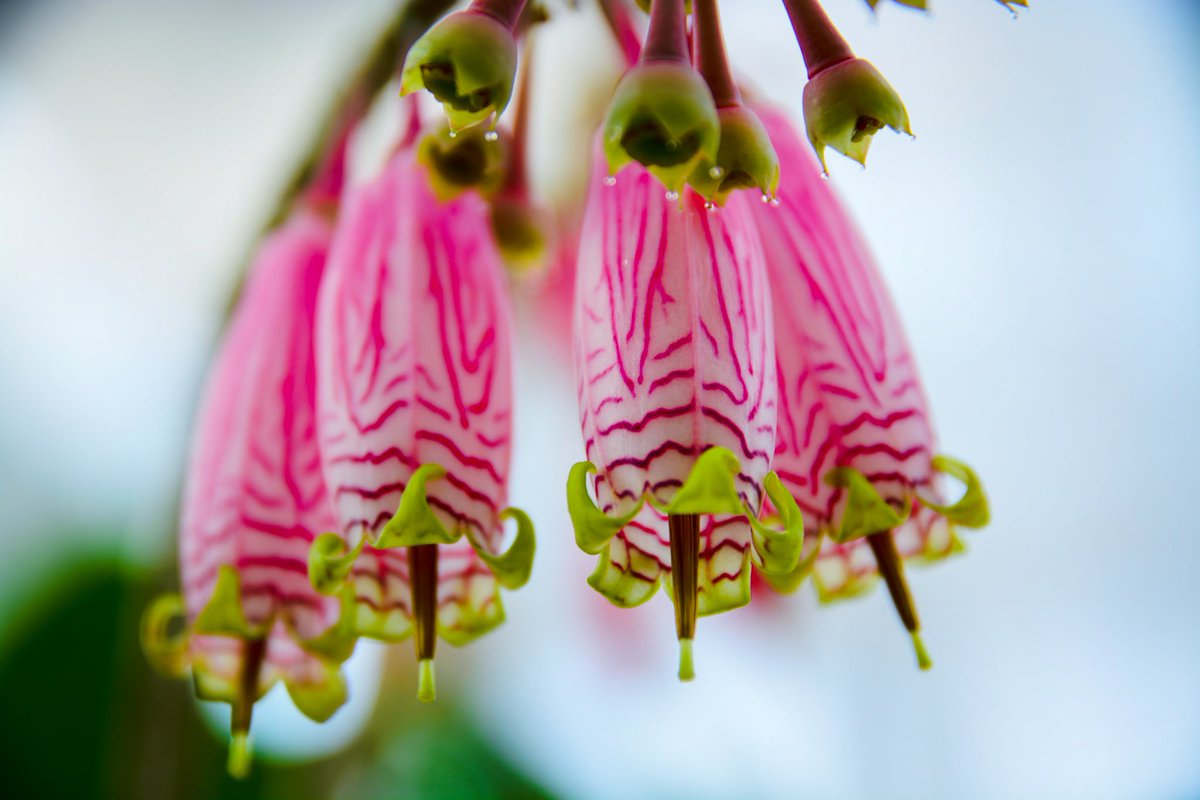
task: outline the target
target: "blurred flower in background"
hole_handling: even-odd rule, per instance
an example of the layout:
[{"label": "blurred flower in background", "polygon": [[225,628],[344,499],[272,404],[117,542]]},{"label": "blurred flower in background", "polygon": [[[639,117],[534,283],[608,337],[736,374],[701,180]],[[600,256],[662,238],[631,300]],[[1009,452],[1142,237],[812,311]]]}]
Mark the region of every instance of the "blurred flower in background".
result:
[{"label": "blurred flower in background", "polygon": [[[516,298],[518,401],[510,502],[527,509],[539,527],[539,560],[528,588],[511,596],[503,632],[438,657],[443,696],[433,707],[416,703],[412,660],[361,644],[347,666],[350,701],[322,727],[301,718],[278,687],[254,711],[259,763],[243,785],[223,773],[227,709],[197,708],[188,687],[153,677],[137,647],[137,619],[150,596],[177,585],[171,562],[178,488],[200,382],[245,257],[330,97],[394,8],[394,2],[13,2],[0,3],[0,278],[0,701],[6,797],[531,797],[1182,798],[1200,793],[1200,584],[1200,530],[1177,510],[1180,486],[1200,476],[1200,228],[1200,154],[1187,140],[1200,118],[1195,82],[1200,15],[1188,0],[1140,4],[1036,3],[1014,23],[997,3],[943,0],[926,16],[892,3],[826,2],[842,33],[902,91],[921,138],[875,137],[869,174],[830,154],[831,179],[870,241],[910,332],[947,451],[967,453],[989,484],[994,524],[969,544],[978,556],[909,574],[936,669],[918,674],[897,642],[885,592],[822,612],[809,591],[706,621],[701,679],[677,684],[667,601],[619,611],[585,585],[593,559],[575,550],[560,480],[581,453],[569,360],[529,286]],[[555,35],[539,38],[532,126],[532,190],[568,224],[586,178],[588,145],[622,61],[589,3],[574,12],[552,6]],[[724,0],[722,20],[739,77],[801,121],[803,63],[778,4]],[[384,148],[362,147],[356,175],[371,174]]]}]

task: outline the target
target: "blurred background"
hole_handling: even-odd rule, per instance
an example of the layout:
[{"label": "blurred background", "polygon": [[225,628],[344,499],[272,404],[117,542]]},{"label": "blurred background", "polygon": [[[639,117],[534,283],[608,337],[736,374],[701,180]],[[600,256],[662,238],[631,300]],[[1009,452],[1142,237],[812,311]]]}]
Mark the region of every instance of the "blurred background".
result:
[{"label": "blurred background", "polygon": [[[361,646],[350,664],[352,701],[323,727],[302,719],[278,686],[254,714],[258,761],[250,781],[235,785],[223,773],[227,707],[200,708],[187,686],[151,674],[137,646],[136,623],[149,597],[178,585],[173,560],[177,493],[199,386],[242,263],[327,102],[395,7],[395,0],[1,1],[0,20],[0,796],[17,797],[1109,798],[1200,798],[1200,527],[1190,506],[1200,471],[1200,11],[1192,0],[1037,0],[1016,19],[990,0],[939,0],[925,16],[885,2],[874,16],[860,0],[828,0],[825,5],[859,54],[874,61],[904,97],[918,138],[878,135],[867,172],[833,154],[830,178],[857,216],[888,277],[920,361],[944,448],[976,466],[993,499],[993,525],[967,538],[969,554],[910,575],[937,668],[919,674],[885,593],[820,608],[809,590],[701,622],[695,684],[677,683],[669,602],[618,612],[584,583],[593,561],[574,548],[561,489],[568,465],[581,457],[570,365],[519,286],[518,426],[511,498],[539,523],[539,558],[530,586],[507,597],[508,623],[471,647],[439,653],[439,702],[416,703],[410,646]],[[539,37],[534,171],[545,201],[566,204],[581,190],[589,103],[602,103],[616,73],[616,55],[588,3],[578,12],[552,3],[553,20]],[[760,0],[723,0],[732,57],[748,81],[799,116],[804,70],[780,5]]]}]

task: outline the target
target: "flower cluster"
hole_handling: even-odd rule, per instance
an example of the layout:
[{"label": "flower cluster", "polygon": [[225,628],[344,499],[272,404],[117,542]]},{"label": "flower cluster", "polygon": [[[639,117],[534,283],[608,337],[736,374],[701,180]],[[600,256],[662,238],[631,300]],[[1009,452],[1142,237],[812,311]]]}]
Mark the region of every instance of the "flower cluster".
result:
[{"label": "flower cluster", "polygon": [[[874,66],[854,56],[815,0],[784,0],[808,67],[804,139],[781,112],[743,94],[727,64],[716,0],[652,0],[644,46],[623,0],[599,0],[628,61],[592,146],[592,175],[581,219],[554,244],[525,182],[529,93],[528,47],[518,76],[518,44],[544,15],[521,0],[475,0],[468,9],[445,17],[411,45],[399,77],[408,121],[383,169],[360,184],[344,186],[346,151],[367,103],[346,107],[317,164],[257,252],[201,402],[184,495],[180,547],[183,594],[155,602],[142,623],[145,649],[163,672],[192,675],[198,696],[232,704],[231,772],[246,772],[252,704],[279,679],[304,714],[323,721],[343,703],[348,691],[339,669],[360,637],[415,641],[420,699],[433,700],[435,643],[464,644],[505,619],[500,590],[520,588],[530,577],[535,546],[533,524],[506,496],[513,437],[512,323],[505,275],[538,265],[547,249],[572,254],[574,363],[585,457],[567,475],[568,509],[578,547],[598,559],[588,584],[619,607],[645,603],[663,584],[674,603],[682,680],[693,679],[697,618],[749,604],[755,571],[776,590],[791,591],[811,575],[824,601],[858,594],[882,576],[923,668],[929,666],[903,560],[935,559],[962,549],[954,527],[986,525],[989,511],[978,477],[966,464],[937,453],[927,404],[897,313],[861,237],[821,175],[827,145],[862,162],[872,135],[883,126],[908,131],[905,107]],[[418,105],[425,90],[443,106],[448,123],[423,124]],[[939,480],[946,473],[965,484],[961,499],[948,504]],[[507,132],[497,126],[516,93],[515,121]],[[353,96],[369,98],[380,86],[375,80]],[[379,57],[396,59],[403,36]]]}]

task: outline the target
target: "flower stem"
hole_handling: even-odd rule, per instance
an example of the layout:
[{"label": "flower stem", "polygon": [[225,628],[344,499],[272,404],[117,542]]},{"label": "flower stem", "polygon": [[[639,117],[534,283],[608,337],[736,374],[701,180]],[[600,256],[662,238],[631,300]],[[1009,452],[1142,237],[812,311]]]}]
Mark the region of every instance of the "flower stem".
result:
[{"label": "flower stem", "polygon": [[699,560],[699,518],[697,514],[668,515],[671,558],[672,586],[674,598],[677,637],[681,645],[680,679],[686,681],[694,678],[694,670],[691,657],[691,644],[695,636],[697,612]]},{"label": "flower stem", "polygon": [[503,189],[504,193],[512,198],[524,201],[528,196],[527,184],[528,180],[528,134],[530,110],[532,99],[531,89],[533,60],[532,36],[527,32],[523,49],[523,56],[519,65],[518,86],[515,104],[509,154],[509,161]]},{"label": "flower stem", "polygon": [[684,0],[652,0],[649,25],[645,46],[641,54],[642,63],[661,61],[689,62]]},{"label": "flower stem", "polygon": [[485,13],[502,23],[510,30],[514,30],[524,8],[527,0],[473,0],[469,10]]},{"label": "flower stem", "polygon": [[809,79],[830,67],[854,58],[853,52],[827,15],[819,0],[783,0],[806,65]]},{"label": "flower stem", "polygon": [[627,67],[637,63],[642,49],[641,39],[634,25],[626,0],[597,0],[600,9],[616,42],[622,51]]},{"label": "flower stem", "polygon": [[434,699],[431,665],[435,654],[438,570],[438,544],[427,544],[408,547],[408,556],[413,605],[414,644],[423,679],[419,687],[418,698],[428,703]]},{"label": "flower stem", "polygon": [[719,108],[724,108],[741,105],[741,97],[729,67],[721,26],[717,0],[693,0],[693,15],[697,65],[712,93],[715,105]]}]

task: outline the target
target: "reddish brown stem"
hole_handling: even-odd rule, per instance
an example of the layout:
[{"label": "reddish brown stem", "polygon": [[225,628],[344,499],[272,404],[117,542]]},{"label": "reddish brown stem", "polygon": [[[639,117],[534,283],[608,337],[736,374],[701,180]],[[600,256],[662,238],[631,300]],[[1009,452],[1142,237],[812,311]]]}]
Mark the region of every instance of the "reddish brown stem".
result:
[{"label": "reddish brown stem", "polygon": [[688,63],[689,57],[684,0],[652,0],[649,26],[645,45],[641,55],[642,63],[658,61],[672,61]]},{"label": "reddish brown stem", "polygon": [[526,0],[473,0],[469,10],[485,13],[502,23],[510,30],[514,30],[526,4]]},{"label": "reddish brown stem", "polygon": [[720,22],[717,0],[693,0],[693,27],[695,38],[697,67],[711,90],[716,107],[721,108],[741,105],[741,96],[730,70]]},{"label": "reddish brown stem", "polygon": [[854,58],[853,52],[831,21],[818,0],[783,0],[797,40],[802,52],[810,79],[831,66]]}]

